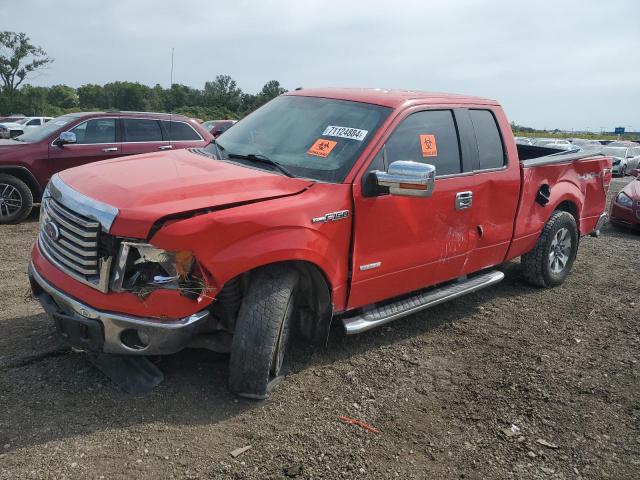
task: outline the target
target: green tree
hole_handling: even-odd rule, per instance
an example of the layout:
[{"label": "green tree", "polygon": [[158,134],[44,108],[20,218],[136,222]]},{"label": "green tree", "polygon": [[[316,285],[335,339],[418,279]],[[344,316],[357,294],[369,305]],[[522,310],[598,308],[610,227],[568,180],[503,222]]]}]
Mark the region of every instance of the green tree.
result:
[{"label": "green tree", "polygon": [[47,95],[47,99],[50,104],[64,109],[70,109],[78,106],[79,104],[78,94],[74,88],[64,85],[55,85],[50,87]]},{"label": "green tree", "polygon": [[259,95],[260,96],[267,101],[277,97],[278,96],[287,92],[287,90],[281,87],[279,81],[275,80],[269,80],[263,87]]},{"label": "green tree", "polygon": [[86,84],[78,88],[77,91],[79,103],[79,107],[84,110],[97,109],[106,109],[108,106],[106,101],[103,87],[101,85],[91,84]]},{"label": "green tree", "polygon": [[234,111],[238,110],[241,104],[242,90],[237,87],[237,83],[228,75],[217,75],[214,81],[206,81],[204,88],[204,98],[206,106],[221,107]]},{"label": "green tree", "polygon": [[24,33],[18,33],[7,31],[0,31],[0,80],[2,80],[2,91],[8,98],[12,99],[17,89],[31,74],[45,67],[49,64],[53,62],[53,58],[48,57],[45,51],[41,48],[32,44],[28,36]]}]

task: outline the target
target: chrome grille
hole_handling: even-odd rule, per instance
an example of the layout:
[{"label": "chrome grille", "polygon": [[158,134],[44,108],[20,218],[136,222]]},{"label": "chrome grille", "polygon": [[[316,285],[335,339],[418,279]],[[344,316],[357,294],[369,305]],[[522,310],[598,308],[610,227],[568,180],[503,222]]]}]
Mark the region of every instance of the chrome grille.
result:
[{"label": "chrome grille", "polygon": [[78,280],[102,291],[107,289],[110,262],[111,258],[100,258],[99,249],[100,223],[73,211],[51,197],[42,200],[39,240],[39,244],[44,254],[59,268],[69,275]]}]

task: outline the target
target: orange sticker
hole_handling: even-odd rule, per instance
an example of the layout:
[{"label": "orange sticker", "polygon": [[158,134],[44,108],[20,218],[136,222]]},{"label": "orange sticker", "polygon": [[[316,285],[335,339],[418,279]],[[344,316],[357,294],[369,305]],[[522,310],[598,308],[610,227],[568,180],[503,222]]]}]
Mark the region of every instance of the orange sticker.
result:
[{"label": "orange sticker", "polygon": [[430,157],[437,156],[437,147],[435,135],[431,134],[420,134],[420,140],[422,151],[422,157]]},{"label": "orange sticker", "polygon": [[323,157],[323,158],[328,156],[337,144],[338,142],[319,138],[314,143],[307,152],[307,154],[315,156]]}]

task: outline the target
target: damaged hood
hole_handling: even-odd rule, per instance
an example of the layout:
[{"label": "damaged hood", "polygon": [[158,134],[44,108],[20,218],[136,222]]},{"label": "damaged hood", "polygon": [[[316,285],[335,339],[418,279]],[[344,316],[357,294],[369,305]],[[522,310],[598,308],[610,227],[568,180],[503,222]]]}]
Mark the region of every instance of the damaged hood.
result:
[{"label": "damaged hood", "polygon": [[308,180],[291,178],[267,171],[216,160],[187,150],[172,151],[138,155],[90,164],[60,172],[60,179],[71,188],[90,198],[119,209],[110,232],[116,235],[145,238],[153,224],[160,219],[203,209],[215,209],[301,193],[314,182]]}]

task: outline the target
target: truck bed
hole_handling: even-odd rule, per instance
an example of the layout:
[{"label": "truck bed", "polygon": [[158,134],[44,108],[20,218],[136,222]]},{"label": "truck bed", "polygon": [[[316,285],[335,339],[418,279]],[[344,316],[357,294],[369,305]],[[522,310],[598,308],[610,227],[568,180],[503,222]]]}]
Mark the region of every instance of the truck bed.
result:
[{"label": "truck bed", "polygon": [[551,148],[522,145],[517,145],[521,169],[522,184],[518,209],[515,220],[513,241],[507,258],[515,258],[532,249],[549,216],[557,209],[569,211],[576,218],[580,234],[585,235],[594,231],[606,206],[606,194],[611,178],[611,158],[603,155],[597,151],[561,151]]}]

